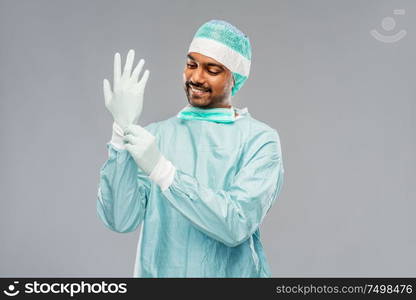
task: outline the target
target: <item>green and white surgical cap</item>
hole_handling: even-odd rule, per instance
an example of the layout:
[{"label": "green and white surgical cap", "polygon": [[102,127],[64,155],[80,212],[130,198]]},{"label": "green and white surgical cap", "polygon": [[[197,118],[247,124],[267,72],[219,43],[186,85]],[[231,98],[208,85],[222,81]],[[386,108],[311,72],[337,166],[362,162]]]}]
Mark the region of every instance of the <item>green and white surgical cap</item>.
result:
[{"label": "green and white surgical cap", "polygon": [[251,46],[248,36],[247,36],[234,26],[227,22],[220,20],[211,20],[200,27],[195,34],[190,46],[188,52],[196,52],[212,58],[221,63],[231,71],[233,75],[235,83],[232,89],[232,95],[234,95],[242,86],[248,77],[251,63]]}]

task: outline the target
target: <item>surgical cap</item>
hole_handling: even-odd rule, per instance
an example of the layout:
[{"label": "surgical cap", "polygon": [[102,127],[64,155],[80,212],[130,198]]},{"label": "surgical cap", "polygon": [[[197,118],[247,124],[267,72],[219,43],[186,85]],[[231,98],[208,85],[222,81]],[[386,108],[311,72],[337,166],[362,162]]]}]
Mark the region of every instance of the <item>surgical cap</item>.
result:
[{"label": "surgical cap", "polygon": [[188,52],[196,52],[210,57],[216,60],[225,66],[232,72],[235,83],[232,89],[232,96],[240,89],[248,77],[251,63],[251,46],[248,36],[247,36],[234,26],[227,22],[220,20],[211,20],[200,27],[195,34],[190,46]]}]

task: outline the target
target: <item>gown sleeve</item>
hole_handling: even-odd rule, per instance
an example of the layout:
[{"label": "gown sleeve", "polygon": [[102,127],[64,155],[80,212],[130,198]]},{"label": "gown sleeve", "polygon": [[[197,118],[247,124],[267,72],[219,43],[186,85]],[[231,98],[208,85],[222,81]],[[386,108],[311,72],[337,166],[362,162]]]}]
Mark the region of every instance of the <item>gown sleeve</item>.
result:
[{"label": "gown sleeve", "polygon": [[206,234],[230,247],[234,247],[242,243],[256,231],[280,192],[283,182],[284,171],[279,136],[276,130],[272,129],[253,135],[245,146],[244,164],[235,177],[232,184],[225,190],[214,190],[199,183],[197,179],[177,168],[172,182],[167,189],[161,190],[169,202],[197,228]]},{"label": "gown sleeve", "polygon": [[[119,149],[110,143],[107,144],[108,154],[108,158],[100,170],[98,192],[96,205],[98,218],[99,217],[106,227],[115,232],[124,233],[135,231],[143,220],[150,191],[151,181],[148,177],[137,165],[127,150],[123,149]],[[149,124],[145,129],[152,130],[153,125]]]}]

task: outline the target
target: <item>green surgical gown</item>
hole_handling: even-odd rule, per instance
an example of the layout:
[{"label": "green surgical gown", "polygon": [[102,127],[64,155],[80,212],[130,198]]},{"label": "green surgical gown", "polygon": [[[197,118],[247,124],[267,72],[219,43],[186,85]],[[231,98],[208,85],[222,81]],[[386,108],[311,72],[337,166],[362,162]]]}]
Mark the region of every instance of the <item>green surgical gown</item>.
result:
[{"label": "green surgical gown", "polygon": [[271,277],[271,271],[260,238],[259,226],[280,192],[283,182],[284,171],[279,136],[276,130],[253,118],[247,110],[239,110],[241,116],[233,123],[227,124],[201,120],[183,120],[175,116],[163,121],[151,123],[144,127],[155,136],[161,153],[177,168],[172,184],[164,191],[138,168],[128,151],[115,148],[111,143],[107,144],[109,155],[108,159],[101,168],[98,191],[97,214],[104,224],[113,231],[123,233],[135,231],[141,225],[133,277]]}]

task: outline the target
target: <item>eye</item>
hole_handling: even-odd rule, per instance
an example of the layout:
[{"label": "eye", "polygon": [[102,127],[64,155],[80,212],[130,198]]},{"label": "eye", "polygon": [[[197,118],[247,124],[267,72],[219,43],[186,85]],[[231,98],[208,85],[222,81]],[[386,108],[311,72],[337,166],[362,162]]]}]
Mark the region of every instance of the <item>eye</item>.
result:
[{"label": "eye", "polygon": [[197,66],[195,65],[197,64],[187,63],[187,67],[189,68],[193,68]]},{"label": "eye", "polygon": [[208,72],[213,75],[218,75],[218,74],[222,72],[220,71],[216,71],[218,72],[212,71],[209,70]]}]

